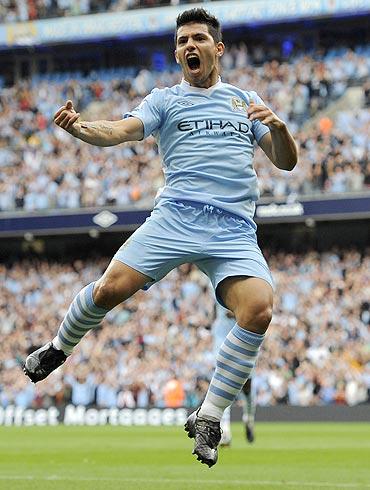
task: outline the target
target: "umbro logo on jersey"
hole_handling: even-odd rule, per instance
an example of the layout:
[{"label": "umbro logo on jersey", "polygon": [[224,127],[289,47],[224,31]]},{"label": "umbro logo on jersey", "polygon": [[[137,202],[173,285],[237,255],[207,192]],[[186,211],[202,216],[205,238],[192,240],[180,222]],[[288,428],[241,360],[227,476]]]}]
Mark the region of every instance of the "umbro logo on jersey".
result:
[{"label": "umbro logo on jersey", "polygon": [[195,105],[192,101],[188,100],[181,100],[177,102],[179,103],[177,104],[183,105],[181,106],[189,107]]},{"label": "umbro logo on jersey", "polygon": [[236,112],[246,112],[246,114],[248,110],[248,106],[247,103],[243,100],[237,97],[233,97],[232,96],[231,101],[232,110]]}]

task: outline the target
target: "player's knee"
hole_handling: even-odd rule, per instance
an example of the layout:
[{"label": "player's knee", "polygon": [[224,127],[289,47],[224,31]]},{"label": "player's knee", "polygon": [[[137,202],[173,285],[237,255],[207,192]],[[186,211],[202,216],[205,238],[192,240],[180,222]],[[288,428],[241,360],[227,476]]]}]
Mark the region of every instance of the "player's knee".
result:
[{"label": "player's knee", "polygon": [[256,323],[256,329],[257,327],[260,333],[261,333],[266,331],[272,319],[272,306],[270,305],[266,305],[265,307],[258,312],[255,319]]},{"label": "player's knee", "polygon": [[93,298],[96,305],[100,307],[107,308],[111,309],[122,301],[120,293],[117,288],[115,284],[110,281],[109,282],[103,278],[102,278],[96,282],[94,287]]},{"label": "player's knee", "polygon": [[248,330],[258,333],[263,334],[267,329],[271,321],[272,317],[272,305],[268,302],[263,301],[259,301],[255,303],[255,304],[240,308],[239,311],[236,315],[237,322],[239,326]]}]

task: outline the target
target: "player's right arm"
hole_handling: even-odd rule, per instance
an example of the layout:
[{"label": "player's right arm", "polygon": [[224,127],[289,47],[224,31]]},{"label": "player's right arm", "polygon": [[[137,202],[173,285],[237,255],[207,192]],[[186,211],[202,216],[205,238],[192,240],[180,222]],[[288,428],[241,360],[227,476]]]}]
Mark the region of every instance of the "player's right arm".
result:
[{"label": "player's right arm", "polygon": [[116,121],[112,121],[100,120],[91,122],[79,121],[80,116],[73,107],[72,101],[68,100],[65,105],[60,108],[54,115],[54,122],[60,127],[64,129],[75,137],[83,141],[96,146],[100,146],[104,147],[111,146],[130,141],[139,141],[143,139],[144,135],[144,129],[142,121],[136,117],[131,117]]}]

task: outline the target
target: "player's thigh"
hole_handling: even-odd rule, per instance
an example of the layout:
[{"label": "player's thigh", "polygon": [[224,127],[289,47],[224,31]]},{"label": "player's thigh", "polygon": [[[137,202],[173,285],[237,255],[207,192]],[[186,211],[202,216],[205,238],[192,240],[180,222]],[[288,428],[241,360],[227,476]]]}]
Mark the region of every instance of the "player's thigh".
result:
[{"label": "player's thigh", "polygon": [[113,259],[100,279],[95,283],[94,292],[94,300],[97,305],[108,308],[112,308],[132,296],[135,292],[144,287],[145,284],[152,280],[146,275],[123,263],[118,260]]},{"label": "player's thigh", "polygon": [[273,288],[269,282],[259,277],[237,276],[224,278],[217,286],[217,294],[228,309],[234,313],[237,323],[243,328],[247,328],[260,333],[265,332],[271,320],[273,303]]}]

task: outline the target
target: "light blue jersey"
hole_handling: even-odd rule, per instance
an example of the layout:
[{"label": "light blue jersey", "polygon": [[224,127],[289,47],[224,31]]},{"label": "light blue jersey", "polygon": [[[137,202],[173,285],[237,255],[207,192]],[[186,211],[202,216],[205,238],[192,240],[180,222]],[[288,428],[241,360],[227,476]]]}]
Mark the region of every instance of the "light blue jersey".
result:
[{"label": "light blue jersey", "polygon": [[250,121],[246,112],[251,99],[256,103],[263,103],[256,93],[244,91],[230,84],[224,83],[220,80],[208,89],[193,87],[184,80],[179,84],[170,88],[154,89],[142,102],[138,107],[125,115],[139,118],[144,124],[144,137],[154,134],[163,160],[165,184],[158,200],[179,199],[200,202],[218,207],[245,218],[252,219],[255,211],[255,202],[259,197],[257,177],[253,167],[254,141],[258,142],[270,129],[257,120]]},{"label": "light blue jersey", "polygon": [[163,160],[166,182],[151,215],[141,227],[137,229],[115,254],[114,258],[147,276],[148,282],[145,288],[160,280],[173,269],[184,263],[193,263],[210,278],[220,304],[224,305],[218,293],[218,285],[227,277],[236,276],[257,277],[274,286],[268,266],[258,245],[256,235],[256,225],[253,220],[255,205],[258,196],[257,179],[252,163],[255,141],[259,141],[270,129],[257,121],[249,121],[247,111],[251,99],[258,103],[262,102],[256,93],[243,91],[220,81],[208,89],[192,87],[185,81],[171,88],[153,90],[136,109],[126,114],[125,117],[138,117],[144,124],[144,138],[152,134],[156,137]]}]

